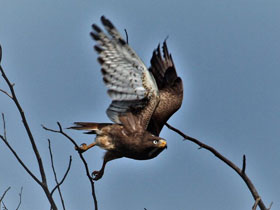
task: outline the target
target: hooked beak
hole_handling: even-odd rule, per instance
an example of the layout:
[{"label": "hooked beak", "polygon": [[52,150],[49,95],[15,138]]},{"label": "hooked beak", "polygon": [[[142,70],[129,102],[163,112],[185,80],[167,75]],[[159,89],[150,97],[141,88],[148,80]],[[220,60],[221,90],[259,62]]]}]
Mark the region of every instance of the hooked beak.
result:
[{"label": "hooked beak", "polygon": [[167,142],[164,140],[160,140],[159,143],[159,147],[162,148],[167,149]]}]

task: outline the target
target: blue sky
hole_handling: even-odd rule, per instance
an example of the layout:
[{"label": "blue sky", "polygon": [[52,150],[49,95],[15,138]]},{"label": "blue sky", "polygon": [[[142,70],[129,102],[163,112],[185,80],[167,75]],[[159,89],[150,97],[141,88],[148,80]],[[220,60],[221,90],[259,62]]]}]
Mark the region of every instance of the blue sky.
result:
[{"label": "blue sky", "polygon": [[[90,187],[81,162],[72,145],[64,137],[41,130],[41,123],[54,129],[58,120],[65,128],[75,121],[109,122],[105,112],[110,102],[101,75],[96,53],[91,49],[94,43],[89,36],[92,22],[100,24],[100,16],[105,14],[120,30],[127,29],[129,36],[129,42],[148,67],[153,49],[168,36],[168,45],[178,72],[184,83],[184,101],[182,107],[168,122],[172,125],[214,147],[240,167],[243,153],[247,158],[247,173],[255,185],[267,206],[273,201],[273,209],[280,209],[280,170],[279,166],[280,154],[280,100],[279,96],[280,86],[279,80],[280,52],[280,2],[275,0],[264,1],[260,0],[212,1],[195,0],[181,1],[107,1],[80,1],[68,0],[54,1],[16,0],[12,1],[0,0],[0,40],[3,50],[2,65],[11,81],[15,83],[15,90],[23,107],[35,137],[47,171],[49,184],[54,185],[46,139],[51,138],[57,172],[60,177],[64,175],[68,162],[69,155],[73,155],[73,164],[69,175],[62,188],[67,209],[72,210],[83,210],[92,209]],[[95,184],[100,210],[118,209],[127,210],[136,209],[160,210],[209,209],[234,210],[251,209],[254,202],[250,193],[241,179],[227,166],[208,152],[187,141],[183,142],[180,136],[165,128],[161,134],[168,142],[168,149],[152,160],[138,161],[123,158],[109,163],[103,178]],[[43,192],[19,165],[3,143],[0,143],[0,194],[10,185],[11,189],[5,197],[5,204],[11,209],[16,207],[18,200],[18,193],[23,185],[22,209],[50,209]],[[0,112],[6,113],[8,140],[34,173],[39,175],[38,168],[15,106],[6,96],[0,93]],[[102,163],[103,151],[97,147],[85,153],[91,170],[99,169]],[[89,143],[94,138],[75,131],[66,131],[80,143]],[[0,88],[8,90],[1,78]]]}]

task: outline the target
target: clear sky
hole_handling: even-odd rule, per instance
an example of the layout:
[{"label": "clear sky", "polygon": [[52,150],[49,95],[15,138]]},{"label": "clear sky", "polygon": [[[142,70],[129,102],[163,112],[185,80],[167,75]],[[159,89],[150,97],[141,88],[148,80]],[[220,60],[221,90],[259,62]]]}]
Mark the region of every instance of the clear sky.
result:
[{"label": "clear sky", "polygon": [[[184,83],[184,101],[182,107],[168,122],[172,125],[214,147],[232,161],[241,166],[243,153],[247,158],[247,173],[255,185],[267,206],[273,201],[273,209],[280,209],[280,127],[280,58],[280,2],[276,0],[218,0],[156,1],[72,0],[49,1],[27,0],[0,0],[0,40],[3,50],[2,65],[11,81],[15,83],[15,90],[23,107],[35,137],[47,171],[49,185],[54,185],[46,139],[51,138],[57,173],[62,178],[67,166],[69,155],[73,155],[73,164],[69,175],[62,188],[67,210],[84,210],[93,209],[90,188],[82,163],[72,145],[64,137],[44,131],[40,125],[55,128],[58,120],[65,128],[75,121],[109,122],[105,112],[110,102],[101,75],[96,53],[91,49],[94,43],[89,36],[92,22],[100,24],[100,16],[105,14],[120,30],[127,29],[129,36],[129,43],[148,66],[154,48],[168,36],[168,45],[178,72]],[[100,210],[182,210],[188,209],[193,210],[250,210],[254,202],[249,190],[237,174],[209,152],[187,141],[183,142],[180,136],[165,128],[160,135],[168,141],[168,148],[155,159],[146,161],[137,161],[123,158],[109,163],[102,179],[96,183],[96,192]],[[10,185],[11,189],[5,197],[5,203],[9,209],[15,209],[18,202],[20,187],[23,186],[22,209],[26,210],[49,209],[49,205],[41,189],[20,166],[4,144],[0,141],[0,195]],[[4,112],[6,117],[8,139],[15,149],[35,174],[39,175],[38,168],[15,106],[6,96],[0,93],[0,112]],[[91,170],[99,169],[102,163],[103,151],[97,147],[85,153]],[[80,143],[90,143],[94,136],[87,136],[75,131],[66,131]],[[1,77],[0,88],[8,90]]]}]

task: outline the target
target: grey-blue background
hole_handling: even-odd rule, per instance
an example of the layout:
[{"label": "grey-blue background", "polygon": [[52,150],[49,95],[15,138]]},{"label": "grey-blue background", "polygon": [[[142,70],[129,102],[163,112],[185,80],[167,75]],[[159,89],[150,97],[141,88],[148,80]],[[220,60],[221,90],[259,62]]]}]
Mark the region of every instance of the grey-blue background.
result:
[{"label": "grey-blue background", "polygon": [[[3,50],[2,65],[11,81],[15,83],[15,89],[37,141],[47,171],[49,185],[54,185],[47,145],[47,138],[51,138],[57,173],[61,178],[67,166],[69,155],[73,155],[73,164],[69,175],[62,187],[67,209],[72,210],[85,210],[92,209],[90,187],[80,160],[73,147],[65,138],[42,130],[40,124],[56,129],[56,121],[60,121],[65,128],[75,121],[85,121],[108,122],[105,110],[110,102],[101,78],[100,67],[96,60],[97,54],[92,50],[93,42],[89,35],[91,23],[100,23],[99,19],[104,13],[122,32],[125,27],[128,31],[130,44],[148,66],[153,49],[169,35],[168,44],[178,71],[184,82],[184,101],[182,107],[169,121],[174,126],[214,147],[241,167],[243,153],[247,155],[247,171],[267,206],[273,200],[273,209],[280,209],[280,163],[280,100],[279,96],[280,62],[280,3],[276,0],[221,0],[156,1],[72,0],[50,1],[26,0],[0,0],[0,40]],[[241,179],[228,167],[210,153],[189,142],[183,142],[181,137],[165,128],[160,135],[168,140],[168,149],[156,158],[148,161],[138,161],[127,159],[116,160],[109,163],[104,177],[96,183],[96,192],[101,210],[142,210],[146,208],[150,210],[202,210],[206,209],[233,210],[251,209],[253,202],[252,196]],[[2,141],[0,147],[0,194],[9,186],[13,187],[5,197],[6,206],[13,210],[18,202],[18,193],[23,185],[22,210],[50,209],[43,192],[19,165]],[[18,113],[13,103],[4,95],[0,93],[0,112],[6,113],[8,140],[34,173],[39,176],[37,165]],[[92,170],[100,169],[102,161],[103,151],[97,147],[84,154]],[[68,131],[79,143],[92,141],[92,137]],[[0,88],[8,89],[1,78]]]}]

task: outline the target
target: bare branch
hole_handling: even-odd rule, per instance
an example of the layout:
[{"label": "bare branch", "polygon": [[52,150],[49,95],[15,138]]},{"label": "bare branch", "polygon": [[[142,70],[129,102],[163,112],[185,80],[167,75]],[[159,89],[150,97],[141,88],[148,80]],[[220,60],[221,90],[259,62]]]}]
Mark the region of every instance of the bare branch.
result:
[{"label": "bare branch", "polygon": [[2,56],[2,48],[0,44],[0,62],[1,64]]},{"label": "bare branch", "polygon": [[14,89],[14,84],[11,83],[7,77],[1,65],[0,66],[0,70],[2,74],[2,76],[7,84],[11,92],[12,99],[16,106],[21,116],[25,129],[27,133],[35,155],[37,160],[41,176],[42,180],[42,184],[43,182],[46,186],[47,184],[47,182],[45,173],[42,160],[41,158],[35,142],[34,138],[30,129],[23,110],[16,96]]},{"label": "bare branch", "polygon": [[126,29],[124,29],[126,36],[126,43],[129,44],[128,39],[128,33]]},{"label": "bare branch", "polygon": [[16,209],[17,210],[18,210],[21,204],[22,199],[22,195],[23,187],[21,187],[21,192],[20,190],[19,196],[20,198],[19,203]]},{"label": "bare branch", "polygon": [[6,128],[5,124],[6,126],[4,115],[2,112],[2,116],[4,131],[4,136],[0,135],[0,137],[3,141],[13,154],[17,160],[27,172],[41,187],[42,185],[42,184],[38,178],[34,175],[24,163],[13,148],[10,145],[7,139],[6,134]]},{"label": "bare branch", "polygon": [[[93,196],[95,210],[98,210],[98,205],[96,196],[95,191],[94,181],[93,180],[91,175],[89,171],[88,165],[82,154],[83,153],[78,152],[79,156],[83,163],[86,171],[86,174],[90,182],[92,191],[92,198]],[[58,121],[57,124],[59,128],[59,130],[56,130],[48,128],[43,125],[41,126],[46,130],[52,132],[59,133],[66,137],[77,149],[78,145],[73,138],[72,138],[64,132],[62,128],[60,123]]]},{"label": "bare branch", "polygon": [[62,185],[68,174],[70,170],[72,161],[72,156],[70,156],[68,166],[66,171],[61,181],[57,183],[57,184],[51,192],[52,195],[56,189],[61,185]]},{"label": "bare branch", "polygon": [[6,123],[4,113],[2,113],[2,117],[3,127],[4,137],[7,141],[6,130]]},{"label": "bare branch", "polygon": [[243,159],[242,170],[242,174],[245,174],[246,166],[246,157],[247,156],[243,155]]},{"label": "bare branch", "polygon": [[70,158],[68,166],[65,174],[64,175],[64,176],[60,182],[58,182],[58,181],[54,165],[53,156],[51,148],[51,143],[49,139],[48,138],[49,149],[49,153],[50,153],[52,169],[53,171],[56,183],[57,184],[51,192],[51,195],[53,195],[53,194],[57,188],[59,192],[59,194],[63,208],[65,210],[65,206],[62,194],[60,188],[60,186],[64,181],[66,177],[67,176],[71,166],[72,161],[72,157],[70,155]]},{"label": "bare branch", "polygon": [[3,200],[6,194],[11,188],[12,187],[8,187],[4,192],[0,199],[0,206],[1,208],[1,203]]},{"label": "bare branch", "polygon": [[[23,110],[16,96],[14,89],[14,84],[11,83],[5,73],[1,65],[0,66],[0,71],[2,75],[2,76],[9,88],[11,93],[10,97],[15,104],[19,112],[25,129],[29,138],[28,138],[30,142],[37,161],[42,181],[39,181],[37,177],[29,170],[10,145],[7,140],[5,136],[7,134],[4,134],[4,136],[0,135],[0,137],[8,147],[10,150],[14,155],[18,161],[32,178],[39,184],[45,193],[53,210],[57,210],[56,204],[55,203],[50,193],[47,185],[47,181],[44,169],[43,163],[34,138],[27,121]],[[1,51],[1,57],[2,55],[2,49]]]},{"label": "bare branch", "polygon": [[2,202],[3,206],[3,210],[8,210],[3,200]]},{"label": "bare branch", "polygon": [[257,207],[259,202],[261,199],[259,198],[258,197],[255,201],[254,206],[253,204],[252,210],[256,210]]},{"label": "bare branch", "polygon": [[250,191],[255,201],[258,199],[260,199],[258,202],[258,206],[259,206],[261,210],[268,210],[262,200],[257,191],[255,187],[249,178],[245,173],[245,166],[244,162],[246,162],[246,160],[243,155],[243,161],[244,173],[241,172],[243,171],[239,168],[232,162],[222,155],[215,149],[214,148],[203,143],[197,139],[196,139],[192,137],[188,136],[181,131],[166,123],[165,125],[170,129],[182,136],[185,140],[189,140],[190,141],[209,151],[235,171],[243,180],[246,184]]},{"label": "bare branch", "polygon": [[7,92],[2,89],[0,89],[0,92],[4,93],[6,95],[11,99],[13,99],[11,95]]}]

